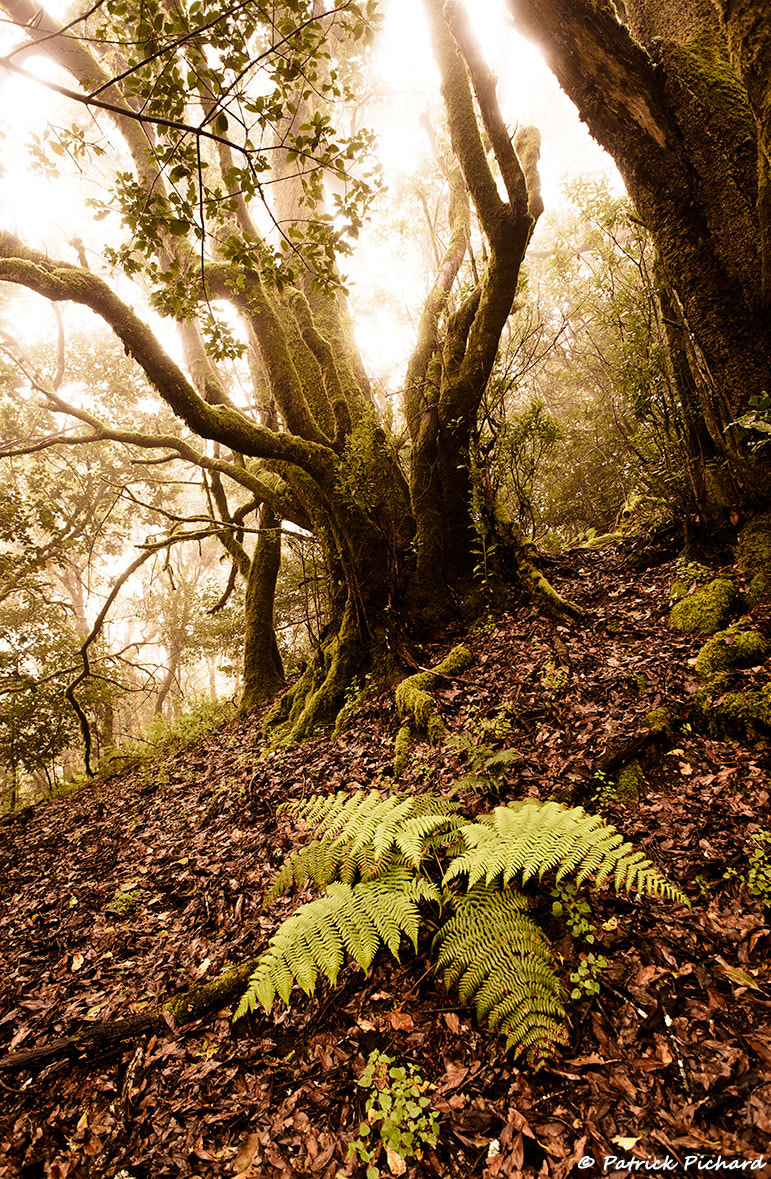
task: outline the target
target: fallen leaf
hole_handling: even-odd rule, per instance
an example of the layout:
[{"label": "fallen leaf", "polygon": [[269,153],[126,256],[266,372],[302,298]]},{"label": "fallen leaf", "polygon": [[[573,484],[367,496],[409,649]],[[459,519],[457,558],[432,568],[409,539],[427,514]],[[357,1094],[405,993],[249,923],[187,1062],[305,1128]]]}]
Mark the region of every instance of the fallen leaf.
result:
[{"label": "fallen leaf", "polygon": [[390,1013],[388,1019],[393,1029],[397,1031],[412,1032],[414,1029],[414,1022],[411,1016],[401,1011],[397,1010]]},{"label": "fallen leaf", "polygon": [[386,1149],[388,1166],[393,1176],[400,1176],[405,1174],[407,1169],[405,1160],[395,1151],[388,1147]]},{"label": "fallen leaf", "polygon": [[258,1152],[260,1144],[260,1136],[256,1133],[250,1133],[247,1138],[245,1143],[240,1148],[233,1162],[233,1170],[239,1174],[249,1167]]}]

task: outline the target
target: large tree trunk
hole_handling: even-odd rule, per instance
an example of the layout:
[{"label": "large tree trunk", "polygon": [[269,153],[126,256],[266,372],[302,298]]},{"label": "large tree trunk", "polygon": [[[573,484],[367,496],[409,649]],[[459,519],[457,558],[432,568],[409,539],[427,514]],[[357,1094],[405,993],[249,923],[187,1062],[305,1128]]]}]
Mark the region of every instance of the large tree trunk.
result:
[{"label": "large tree trunk", "polygon": [[608,0],[508,0],[518,28],[538,42],[556,76],[594,136],[615,158],[637,212],[656,243],[668,296],[682,325],[692,382],[722,472],[712,486],[712,508],[761,500],[769,493],[768,466],[749,460],[741,430],[730,424],[746,409],[749,398],[771,388],[771,322],[768,275],[769,18],[750,0],[731,7],[727,25],[709,0],[629,0],[618,9]]}]

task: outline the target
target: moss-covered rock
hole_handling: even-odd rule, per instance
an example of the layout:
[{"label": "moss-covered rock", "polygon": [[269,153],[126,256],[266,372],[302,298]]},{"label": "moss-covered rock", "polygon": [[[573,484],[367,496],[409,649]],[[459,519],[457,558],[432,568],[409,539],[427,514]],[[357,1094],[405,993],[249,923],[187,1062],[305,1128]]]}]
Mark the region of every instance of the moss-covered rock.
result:
[{"label": "moss-covered rock", "polygon": [[712,570],[698,562],[687,562],[681,556],[676,563],[676,572],[672,581],[670,591],[670,598],[673,603],[685,598],[693,588],[708,585],[713,579],[714,574]]},{"label": "moss-covered rock", "polygon": [[445,726],[430,692],[439,687],[444,678],[459,675],[470,665],[472,658],[470,651],[465,646],[459,646],[452,649],[445,659],[435,667],[418,673],[403,680],[396,689],[396,701],[399,717],[411,719],[417,728],[426,734],[431,744],[438,744],[444,734]]},{"label": "moss-covered rock", "polygon": [[765,732],[771,732],[771,682],[761,688],[728,693],[711,702],[710,710],[712,717],[728,729],[747,728]]},{"label": "moss-covered rock", "polygon": [[619,771],[616,777],[615,795],[618,802],[629,803],[635,802],[639,799],[640,793],[645,784],[645,775],[638,761],[634,760],[625,764]]},{"label": "moss-covered rock", "polygon": [[741,529],[737,549],[737,563],[750,581],[748,596],[752,605],[771,600],[771,512],[767,512],[754,518]]},{"label": "moss-covered rock", "polygon": [[713,580],[697,589],[693,593],[677,600],[670,611],[670,624],[672,628],[683,633],[694,633],[713,634],[726,624],[738,597],[738,591],[734,583],[727,578],[721,577]]},{"label": "moss-covered rock", "polygon": [[731,627],[716,634],[701,648],[696,660],[696,672],[705,683],[713,680],[717,674],[730,670],[755,666],[763,662],[769,653],[769,644],[762,634],[753,630],[742,630],[739,622]]}]

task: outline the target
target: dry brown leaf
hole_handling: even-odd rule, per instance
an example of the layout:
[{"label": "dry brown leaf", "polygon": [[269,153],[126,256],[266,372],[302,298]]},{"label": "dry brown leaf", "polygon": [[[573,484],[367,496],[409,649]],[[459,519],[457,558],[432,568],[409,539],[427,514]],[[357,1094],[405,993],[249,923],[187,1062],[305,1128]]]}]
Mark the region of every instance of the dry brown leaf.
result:
[{"label": "dry brown leaf", "polygon": [[411,1016],[399,1010],[392,1011],[388,1018],[392,1028],[396,1031],[412,1032],[414,1029],[414,1022]]}]

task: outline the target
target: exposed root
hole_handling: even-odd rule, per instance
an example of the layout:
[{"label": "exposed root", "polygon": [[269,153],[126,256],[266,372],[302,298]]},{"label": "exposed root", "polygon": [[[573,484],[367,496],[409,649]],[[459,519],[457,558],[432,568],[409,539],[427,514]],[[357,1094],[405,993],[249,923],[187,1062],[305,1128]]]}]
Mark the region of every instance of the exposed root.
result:
[{"label": "exposed root", "polygon": [[539,555],[536,547],[532,542],[524,540],[518,527],[510,518],[503,508],[498,505],[495,510],[496,528],[516,572],[516,577],[526,595],[538,609],[561,621],[578,620],[585,617],[585,612],[580,606],[562,597],[543,574],[539,566]]},{"label": "exposed root", "polygon": [[[396,689],[396,702],[399,715],[412,721],[416,728],[424,732],[431,744],[438,744],[444,735],[445,724],[430,693],[438,687],[444,678],[458,675],[470,665],[472,658],[470,651],[461,645],[452,649],[445,659],[432,669],[425,670],[403,680]],[[395,755],[395,766],[400,753],[405,757],[409,744],[409,729],[405,740],[403,725],[398,734]]]},{"label": "exposed root", "polygon": [[93,1059],[95,1045],[101,1049],[135,1039],[163,1027],[171,1017],[175,1025],[182,1025],[201,1018],[212,1010],[219,1010],[243,991],[260,958],[252,958],[225,971],[214,980],[165,1000],[156,1007],[126,1019],[89,1024],[71,1036],[55,1040],[36,1048],[10,1054],[0,1059],[0,1071],[13,1071],[30,1067],[53,1059],[88,1050],[85,1060]]},{"label": "exposed root", "polygon": [[356,677],[363,659],[363,648],[351,607],[347,605],[339,629],[325,640],[316,651],[303,674],[267,715],[264,726],[264,733],[271,746],[289,745],[312,736],[318,729],[333,726],[343,704],[346,690]]}]

